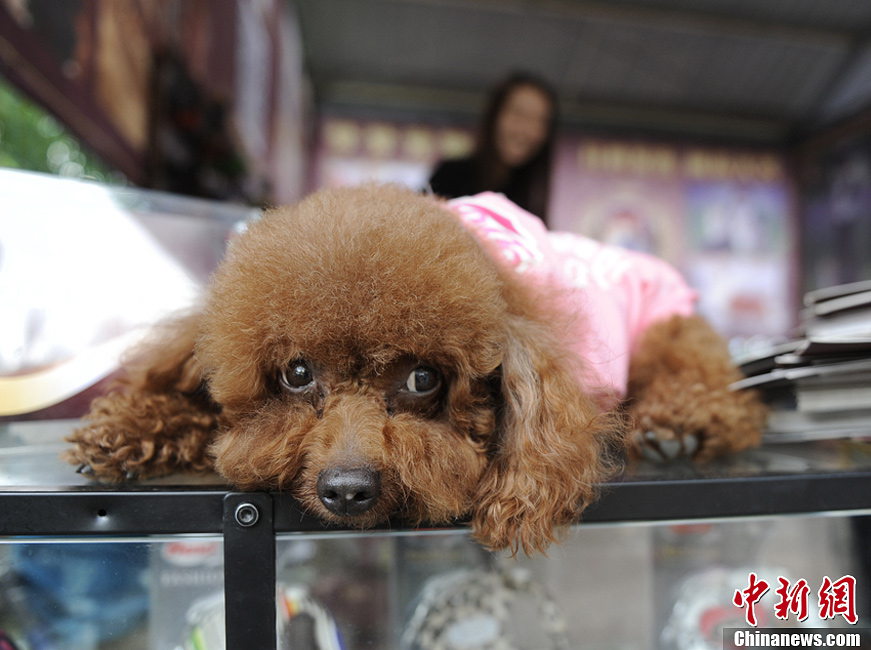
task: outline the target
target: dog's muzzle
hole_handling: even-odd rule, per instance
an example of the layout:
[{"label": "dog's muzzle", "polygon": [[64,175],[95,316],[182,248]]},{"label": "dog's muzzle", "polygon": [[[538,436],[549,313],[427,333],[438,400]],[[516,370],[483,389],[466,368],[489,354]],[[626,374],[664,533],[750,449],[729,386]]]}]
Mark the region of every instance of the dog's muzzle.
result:
[{"label": "dog's muzzle", "polygon": [[319,499],[330,512],[342,516],[351,516],[363,514],[375,506],[381,493],[381,477],[380,472],[366,467],[354,468],[332,468],[321,471],[317,483],[317,494]]}]

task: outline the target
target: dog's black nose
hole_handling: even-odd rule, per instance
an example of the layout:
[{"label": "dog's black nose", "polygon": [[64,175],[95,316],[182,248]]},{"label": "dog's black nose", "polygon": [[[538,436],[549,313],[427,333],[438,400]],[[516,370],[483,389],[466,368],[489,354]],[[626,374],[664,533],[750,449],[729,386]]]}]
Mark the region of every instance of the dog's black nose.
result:
[{"label": "dog's black nose", "polygon": [[371,509],[377,502],[381,489],[381,477],[379,472],[365,467],[347,469],[339,468],[333,468],[322,471],[319,476],[317,484],[317,495],[326,508],[337,515],[350,516],[362,514]]}]

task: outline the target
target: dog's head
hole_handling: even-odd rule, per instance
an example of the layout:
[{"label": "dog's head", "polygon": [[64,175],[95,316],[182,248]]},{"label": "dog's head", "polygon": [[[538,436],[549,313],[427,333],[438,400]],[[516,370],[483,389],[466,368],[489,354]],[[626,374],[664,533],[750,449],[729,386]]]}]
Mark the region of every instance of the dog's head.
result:
[{"label": "dog's head", "polygon": [[215,277],[203,316],[196,351],[213,399],[222,406],[224,424],[211,447],[218,471],[238,487],[290,489],[305,508],[322,518],[352,526],[371,526],[396,515],[411,521],[445,522],[470,513],[479,538],[492,547],[543,548],[552,538],[553,525],[569,522],[592,496],[592,483],[600,476],[599,441],[607,427],[573,380],[552,332],[528,295],[498,268],[476,239],[437,201],[395,188],[372,187],[321,192],[293,207],[273,210],[234,243]]}]

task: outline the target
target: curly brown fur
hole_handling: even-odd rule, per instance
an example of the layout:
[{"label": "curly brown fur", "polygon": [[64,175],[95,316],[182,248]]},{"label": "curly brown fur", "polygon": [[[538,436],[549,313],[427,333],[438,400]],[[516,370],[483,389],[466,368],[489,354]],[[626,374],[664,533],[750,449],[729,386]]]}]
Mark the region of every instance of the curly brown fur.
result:
[{"label": "curly brown fur", "polygon": [[651,326],[644,335],[630,365],[628,401],[631,425],[627,441],[632,455],[640,453],[638,441],[659,446],[666,440],[685,445],[687,436],[696,437],[690,455],[697,460],[709,460],[725,453],[739,451],[758,444],[766,415],[766,410],[755,393],[748,391],[731,391],[728,386],[742,377],[731,362],[726,344],[703,318],[696,316],[688,318],[675,317]]},{"label": "curly brown fur", "polygon": [[529,319],[510,317],[507,323],[510,335],[502,365],[503,394],[506,408],[498,453],[479,482],[473,523],[479,537],[492,548],[508,548],[515,554],[520,548],[529,555],[533,550],[544,551],[547,545],[556,540],[554,526],[565,526],[577,520],[580,514],[595,498],[597,484],[613,470],[606,452],[611,439],[620,431],[616,415],[601,412],[591,397],[579,390],[569,362],[547,326]]},{"label": "curly brown fur", "polygon": [[[577,384],[583,362],[566,354],[559,317],[539,288],[534,293],[507,270],[437,201],[399,189],[375,186],[319,192],[295,206],[271,211],[233,243],[215,275],[203,309],[174,324],[175,334],[145,351],[120,390],[95,403],[87,425],[74,434],[70,461],[90,464],[97,476],[111,479],[213,467],[239,488],[288,490],[313,515],[348,526],[370,526],[390,518],[439,523],[470,515],[475,537],[490,549],[542,550],[556,538],[555,528],[573,522],[595,496],[595,487],[612,469],[605,452],[622,433],[616,415],[606,412]],[[687,422],[684,412],[670,413],[655,403],[669,396],[667,386],[726,386],[722,360],[706,361],[708,339],[695,343],[687,326],[687,355],[674,350],[658,361],[653,354],[666,343],[652,331],[633,369],[636,416],[654,421]],[[734,418],[706,442],[706,455],[723,447]]]},{"label": "curly brown fur", "polygon": [[204,386],[200,368],[193,356],[193,344],[199,330],[198,315],[190,315],[164,323],[140,349],[133,351],[130,361],[125,364],[125,373],[107,396],[94,399],[84,427],[76,430],[67,440],[75,445],[65,453],[65,459],[74,464],[88,466],[98,477],[119,482],[131,476],[143,477],[158,476],[178,471],[204,471],[212,468],[212,460],[207,453],[207,447],[219,421],[220,409],[210,398]]}]

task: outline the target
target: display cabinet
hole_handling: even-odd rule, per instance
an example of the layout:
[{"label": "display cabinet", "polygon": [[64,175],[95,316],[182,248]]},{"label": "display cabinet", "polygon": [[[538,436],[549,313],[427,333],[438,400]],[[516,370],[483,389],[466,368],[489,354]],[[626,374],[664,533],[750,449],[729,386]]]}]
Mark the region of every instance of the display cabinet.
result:
[{"label": "display cabinet", "polygon": [[[413,530],[398,522],[366,531],[334,529],[300,510],[289,494],[232,492],[217,476],[177,476],[120,485],[97,485],[61,460],[65,436],[117,366],[119,352],[160,315],[189,303],[199,293],[233,233],[259,214],[244,207],[0,170],[0,275],[0,647],[27,650],[287,650],[406,650],[720,648],[722,629],[743,624],[745,612],[732,602],[751,572],[775,585],[778,576],[818,587],[825,578],[854,577],[860,627],[871,603],[868,574],[871,501],[871,444],[856,439],[768,445],[713,464],[632,465],[601,488],[601,497],[545,556],[513,558],[477,547],[464,524]],[[852,626],[841,616],[812,615],[804,624]],[[775,618],[770,601],[759,605],[765,624],[791,624]]]},{"label": "display cabinet", "polygon": [[[868,442],[836,441],[767,446],[703,467],[687,464],[633,466],[604,486],[601,498],[547,555],[528,558],[486,553],[472,542],[465,525],[411,530],[397,522],[377,530],[340,530],[303,513],[288,494],[231,492],[215,476],[179,476],[118,486],[95,485],[61,460],[62,439],[76,423],[62,421],[5,423],[0,434],[0,514],[5,593],[0,609],[0,624],[34,648],[374,648],[702,648],[724,628],[743,625],[743,612],[730,601],[752,572],[773,582],[780,575],[816,586],[826,577],[855,576],[860,617],[867,612],[871,454]],[[812,619],[818,625],[851,626],[841,618]],[[770,605],[759,614],[770,624],[777,624]]]}]

